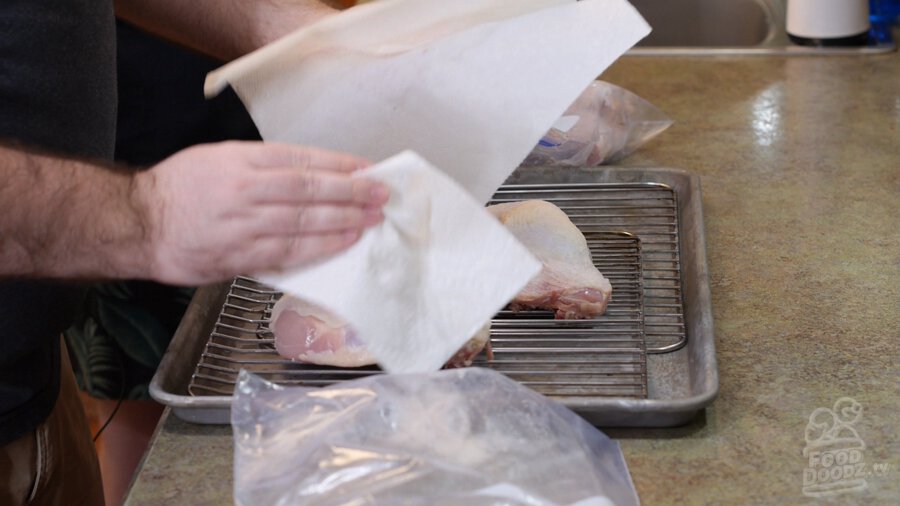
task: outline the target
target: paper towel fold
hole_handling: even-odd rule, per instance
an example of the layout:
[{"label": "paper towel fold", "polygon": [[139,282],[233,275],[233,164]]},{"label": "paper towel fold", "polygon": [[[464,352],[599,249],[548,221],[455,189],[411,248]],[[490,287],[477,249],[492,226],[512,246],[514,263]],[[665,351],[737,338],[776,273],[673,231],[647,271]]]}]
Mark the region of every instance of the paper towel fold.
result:
[{"label": "paper towel fold", "polygon": [[339,314],[352,326],[382,367],[389,372],[427,372],[437,370],[540,271],[541,263],[499,222],[454,181],[414,153],[405,152],[355,175],[380,180],[390,188],[391,197],[385,208],[385,222],[366,231],[359,242],[346,251],[312,266],[276,274],[260,274],[261,280]]},{"label": "paper towel fold", "polygon": [[207,76],[206,93],[216,93],[229,82],[243,100],[265,140],[304,143],[348,152],[379,161],[406,149],[413,150],[450,175],[484,204],[586,86],[620,55],[649,32],[649,26],[626,0],[383,0],[353,8],[298,31]]}]

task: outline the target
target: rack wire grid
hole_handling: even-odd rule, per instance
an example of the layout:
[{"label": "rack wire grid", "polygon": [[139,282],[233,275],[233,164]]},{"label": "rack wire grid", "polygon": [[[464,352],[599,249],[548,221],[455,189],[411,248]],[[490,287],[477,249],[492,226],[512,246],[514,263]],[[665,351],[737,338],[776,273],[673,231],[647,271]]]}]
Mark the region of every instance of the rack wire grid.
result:
[{"label": "rack wire grid", "polygon": [[597,183],[542,185],[508,185],[500,188],[490,204],[532,199],[548,200],[561,208],[581,231],[604,230],[620,230],[633,234],[641,239],[643,283],[643,305],[648,353],[668,353],[682,348],[687,342],[684,319],[677,193],[669,186],[661,183]]},{"label": "rack wire grid", "polygon": [[[674,191],[664,184],[636,184],[517,185],[501,187],[491,204],[537,198],[550,201],[565,211],[586,237],[594,264],[611,282],[614,294],[605,314],[588,320],[555,320],[551,311],[530,310],[514,312],[503,310],[492,320],[491,339],[493,359],[479,354],[472,365],[494,369],[550,397],[577,396],[647,398],[647,353],[673,351],[685,344],[678,249],[677,204]],[[232,395],[238,371],[246,369],[282,385],[323,386],[344,380],[381,373],[377,367],[341,368],[293,362],[276,354],[273,336],[268,326],[272,307],[281,293],[251,278],[241,277],[234,279],[188,388],[191,395]]]}]

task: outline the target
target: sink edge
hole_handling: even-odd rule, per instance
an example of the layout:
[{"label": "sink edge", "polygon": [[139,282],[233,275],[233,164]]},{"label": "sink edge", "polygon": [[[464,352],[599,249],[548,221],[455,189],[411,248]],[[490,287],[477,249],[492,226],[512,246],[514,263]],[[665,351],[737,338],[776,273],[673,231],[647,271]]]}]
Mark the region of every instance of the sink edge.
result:
[{"label": "sink edge", "polygon": [[884,42],[873,45],[856,47],[819,47],[782,44],[762,45],[747,47],[635,47],[628,50],[624,55],[629,56],[859,56],[889,53],[896,50],[896,44],[892,42]]}]

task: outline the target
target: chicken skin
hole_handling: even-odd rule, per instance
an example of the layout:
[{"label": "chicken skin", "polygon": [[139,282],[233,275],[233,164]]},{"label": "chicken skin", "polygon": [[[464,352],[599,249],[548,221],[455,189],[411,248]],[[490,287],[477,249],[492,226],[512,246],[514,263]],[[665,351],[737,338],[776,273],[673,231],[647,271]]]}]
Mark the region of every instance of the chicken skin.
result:
[{"label": "chicken skin", "polygon": [[543,264],[541,272],[525,286],[510,304],[510,309],[536,308],[554,310],[557,319],[574,319],[591,318],[604,313],[612,293],[611,284],[592,263],[590,250],[584,236],[563,211],[553,204],[542,200],[529,200],[490,206],[486,208],[505,225]]}]

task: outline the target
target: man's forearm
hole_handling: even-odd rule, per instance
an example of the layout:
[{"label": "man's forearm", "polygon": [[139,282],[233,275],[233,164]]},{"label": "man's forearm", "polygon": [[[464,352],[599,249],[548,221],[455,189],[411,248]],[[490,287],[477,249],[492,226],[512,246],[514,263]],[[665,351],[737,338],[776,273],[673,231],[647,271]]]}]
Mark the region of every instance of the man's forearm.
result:
[{"label": "man's forearm", "polygon": [[333,12],[341,3],[334,0],[115,0],[116,12],[118,17],[159,36],[224,60],[230,60],[254,50],[282,36],[299,27],[313,22]]},{"label": "man's forearm", "polygon": [[141,207],[132,197],[134,177],[99,165],[40,154],[0,145],[0,264],[0,276],[52,277],[65,278],[133,278],[146,277],[150,268],[147,251],[147,232]]}]

